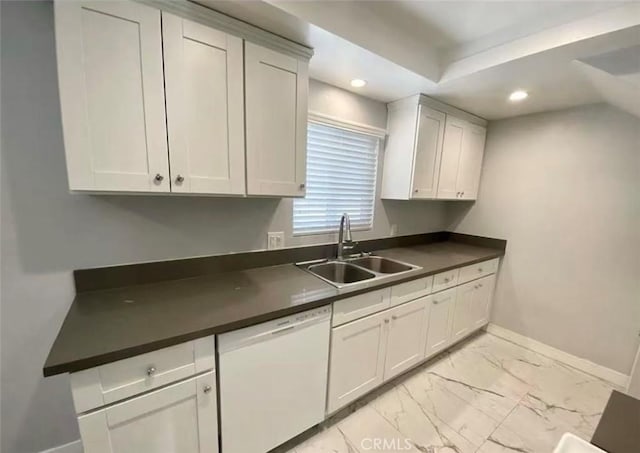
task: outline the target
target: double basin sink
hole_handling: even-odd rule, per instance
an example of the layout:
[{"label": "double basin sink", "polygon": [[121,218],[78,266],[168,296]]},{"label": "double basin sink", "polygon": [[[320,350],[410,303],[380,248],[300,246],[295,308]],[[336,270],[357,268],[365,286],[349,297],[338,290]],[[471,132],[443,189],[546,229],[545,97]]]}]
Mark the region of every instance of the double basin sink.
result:
[{"label": "double basin sink", "polygon": [[389,276],[411,271],[421,268],[414,265],[382,257],[369,255],[341,260],[328,261],[314,264],[300,264],[299,266],[321,279],[339,288],[382,279]]}]

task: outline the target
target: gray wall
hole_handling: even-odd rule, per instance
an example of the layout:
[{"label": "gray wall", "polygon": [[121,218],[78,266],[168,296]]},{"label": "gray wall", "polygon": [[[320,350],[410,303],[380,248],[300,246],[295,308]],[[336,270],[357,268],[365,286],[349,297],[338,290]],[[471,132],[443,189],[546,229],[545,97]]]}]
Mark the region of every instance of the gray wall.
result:
[{"label": "gray wall", "polygon": [[[332,235],[292,238],[291,233],[291,200],[231,199],[149,196],[97,196],[69,194],[67,186],[57,87],[52,5],[44,2],[1,2],[1,148],[1,243],[2,255],[0,280],[1,376],[1,451],[9,453],[34,452],[75,440],[79,437],[66,375],[43,379],[41,369],[51,344],[74,296],[71,271],[77,268],[265,248],[267,231],[285,231],[287,245],[334,240]],[[440,230],[447,226],[444,203],[378,202],[373,231],[354,233],[354,239],[387,236],[391,224],[397,224],[400,234]],[[384,105],[314,81],[311,85],[310,110],[384,128],[387,119]]]},{"label": "gray wall", "polygon": [[628,375],[637,349],[640,323],[640,119],[604,105],[586,107],[490,122],[478,202],[471,209],[458,207],[453,224],[456,231],[509,239],[508,246],[497,286],[492,321],[501,326]]}]

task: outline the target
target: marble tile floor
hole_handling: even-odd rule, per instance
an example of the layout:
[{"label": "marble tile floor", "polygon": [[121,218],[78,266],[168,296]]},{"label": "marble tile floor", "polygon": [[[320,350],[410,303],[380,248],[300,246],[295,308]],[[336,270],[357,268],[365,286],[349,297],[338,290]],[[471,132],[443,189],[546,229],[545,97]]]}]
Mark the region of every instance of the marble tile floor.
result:
[{"label": "marble tile floor", "polygon": [[380,389],[351,408],[327,421],[321,428],[282,447],[286,453],[401,453],[551,453],[562,435],[569,431],[589,441],[614,385],[490,334],[482,332]]}]

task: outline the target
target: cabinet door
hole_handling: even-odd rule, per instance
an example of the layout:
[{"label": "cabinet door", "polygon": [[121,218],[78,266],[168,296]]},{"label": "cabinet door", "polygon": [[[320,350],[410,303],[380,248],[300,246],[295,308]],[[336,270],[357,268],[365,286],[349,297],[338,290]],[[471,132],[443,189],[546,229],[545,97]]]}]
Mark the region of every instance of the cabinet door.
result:
[{"label": "cabinet door", "polygon": [[218,452],[217,437],[217,408],[214,372],[205,374],[85,415],[78,416],[79,426],[85,453],[129,453],[134,452],[157,453],[173,452],[188,453],[214,453]]},{"label": "cabinet door", "polygon": [[465,122],[449,115],[448,114],[446,121],[440,170],[437,193],[437,198],[444,199],[454,199],[458,198],[458,188],[457,184],[459,163],[462,153],[465,124]]},{"label": "cabinet door", "polygon": [[464,130],[463,140],[457,179],[457,184],[456,191],[460,193],[460,199],[475,200],[477,196],[479,186],[486,134],[486,128],[471,123],[467,123]]},{"label": "cabinet door", "polygon": [[474,292],[474,296],[471,307],[470,314],[470,318],[471,325],[474,330],[484,326],[489,322],[489,319],[492,299],[496,276],[495,275],[491,275],[468,284],[474,284],[477,288]]},{"label": "cabinet door", "polygon": [[388,312],[382,312],[332,329],[329,383],[329,393],[327,407],[327,412],[332,413],[378,386],[383,382],[387,336]]},{"label": "cabinet door", "polygon": [[411,198],[417,199],[426,198],[435,198],[438,185],[438,176],[440,169],[440,163],[445,126],[445,114],[421,105],[419,107],[418,126],[413,167],[413,176]]},{"label": "cabinet door", "polygon": [[456,287],[433,295],[429,312],[429,316],[427,340],[425,357],[429,357],[435,354],[450,344],[453,324],[453,316],[455,305]]},{"label": "cabinet door", "polygon": [[468,283],[461,285],[456,288],[456,298],[453,319],[452,341],[456,341],[462,338],[471,332],[473,325],[472,315],[473,307],[477,294],[478,290],[477,282],[473,281]]},{"label": "cabinet door", "polygon": [[172,187],[172,192],[240,195],[245,193],[244,168],[244,147],[243,52],[241,39],[206,26],[163,12],[162,20],[167,119]]},{"label": "cabinet door", "polygon": [[403,372],[419,362],[424,358],[426,339],[427,317],[427,303],[431,303],[431,297],[426,297],[398,306],[388,311],[387,319],[391,317],[386,353],[384,379],[387,380]]},{"label": "cabinet door", "polygon": [[61,109],[70,189],[96,191],[165,192],[170,190],[169,182],[162,53],[160,10],[134,2],[75,2],[55,1],[56,42]]},{"label": "cabinet door", "polygon": [[299,60],[245,41],[246,143],[247,169],[247,194],[252,195],[275,196],[305,196],[307,110],[308,74],[308,62]]}]

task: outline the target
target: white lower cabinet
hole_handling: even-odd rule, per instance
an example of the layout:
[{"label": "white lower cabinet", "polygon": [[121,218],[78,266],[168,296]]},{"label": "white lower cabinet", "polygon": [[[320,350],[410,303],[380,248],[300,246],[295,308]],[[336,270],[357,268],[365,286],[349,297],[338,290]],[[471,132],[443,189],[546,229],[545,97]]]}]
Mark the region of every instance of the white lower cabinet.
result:
[{"label": "white lower cabinet", "polygon": [[461,285],[456,288],[456,293],[455,306],[453,318],[452,341],[464,338],[471,330],[473,325],[472,316],[472,312],[478,286],[477,282],[474,281]]},{"label": "white lower cabinet", "polygon": [[456,292],[456,287],[436,294],[432,296],[429,314],[428,332],[425,356],[430,357],[442,350],[450,344],[453,325],[453,318],[455,306]]},{"label": "white lower cabinet", "polygon": [[475,289],[470,311],[470,319],[471,329],[474,330],[484,326],[489,322],[491,304],[496,278],[495,274],[483,278],[473,282],[477,288]]},{"label": "white lower cabinet", "polygon": [[216,453],[218,449],[217,422],[217,406],[215,384],[215,371],[207,373],[116,404],[78,417],[79,426],[85,453],[130,453],[134,452],[163,453],[167,452],[184,453]]},{"label": "white lower cabinet", "polygon": [[389,321],[387,312],[381,312],[332,329],[329,381],[327,412],[331,413],[351,402],[383,383],[385,359],[388,332],[385,326]]},{"label": "white lower cabinet", "polygon": [[388,311],[388,318],[390,317],[386,354],[384,376],[385,381],[403,372],[424,359],[427,325],[427,307],[432,297],[424,297],[417,300],[396,307]]}]

